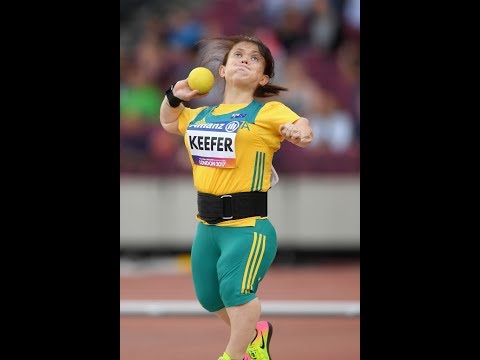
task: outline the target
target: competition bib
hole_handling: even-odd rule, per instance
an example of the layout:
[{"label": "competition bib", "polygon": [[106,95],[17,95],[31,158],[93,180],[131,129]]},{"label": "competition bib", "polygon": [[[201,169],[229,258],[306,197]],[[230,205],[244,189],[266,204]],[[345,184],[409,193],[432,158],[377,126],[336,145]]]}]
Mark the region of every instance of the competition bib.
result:
[{"label": "competition bib", "polygon": [[220,122],[190,124],[186,129],[187,142],[193,161],[196,165],[220,168],[236,168],[235,139],[240,125],[240,121],[218,121]]}]

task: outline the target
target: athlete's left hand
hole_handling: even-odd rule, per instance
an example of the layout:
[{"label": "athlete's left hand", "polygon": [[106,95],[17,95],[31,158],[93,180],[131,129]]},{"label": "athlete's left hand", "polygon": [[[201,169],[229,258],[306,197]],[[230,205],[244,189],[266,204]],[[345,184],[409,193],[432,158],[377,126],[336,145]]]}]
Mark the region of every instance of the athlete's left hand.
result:
[{"label": "athlete's left hand", "polygon": [[291,123],[282,125],[280,125],[279,130],[281,135],[287,140],[294,144],[299,146],[304,147],[309,145],[312,139],[312,131],[306,118],[300,118],[295,124]]},{"label": "athlete's left hand", "polygon": [[301,140],[301,132],[299,128],[293,124],[288,124],[284,125],[280,125],[280,132],[283,137],[287,140],[295,144],[298,144]]}]

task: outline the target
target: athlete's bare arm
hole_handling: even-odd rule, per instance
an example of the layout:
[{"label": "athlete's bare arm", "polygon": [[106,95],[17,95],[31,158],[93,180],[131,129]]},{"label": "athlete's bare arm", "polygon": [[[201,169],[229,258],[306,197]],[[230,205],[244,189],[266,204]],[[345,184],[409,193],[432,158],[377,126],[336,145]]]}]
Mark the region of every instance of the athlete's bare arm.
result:
[{"label": "athlete's bare arm", "polygon": [[300,147],[306,147],[311,143],[312,139],[312,130],[309,124],[309,120],[305,118],[301,117],[291,124],[287,124],[279,126],[279,131],[282,136],[287,140],[292,143]]},{"label": "athlete's bare arm", "polygon": [[[168,132],[173,134],[182,135],[178,128],[178,118],[181,113],[185,107],[182,103],[177,107],[174,108],[170,106],[166,96],[165,96],[161,105],[160,110],[160,122],[163,128]],[[191,90],[188,85],[187,78],[176,83],[173,89],[173,95],[180,99],[184,101],[189,101],[193,99],[204,97],[208,95],[208,93],[203,94],[199,94],[198,90]]]}]

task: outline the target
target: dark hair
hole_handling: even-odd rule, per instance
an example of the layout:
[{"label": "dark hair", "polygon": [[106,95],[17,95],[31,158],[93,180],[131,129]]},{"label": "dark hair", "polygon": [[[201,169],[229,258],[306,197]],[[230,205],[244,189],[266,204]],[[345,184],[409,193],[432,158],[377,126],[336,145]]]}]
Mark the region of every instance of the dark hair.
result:
[{"label": "dark hair", "polygon": [[244,35],[236,35],[238,36],[218,37],[202,40],[198,44],[198,51],[200,66],[207,67],[218,77],[217,70],[220,65],[226,65],[229,53],[235,44],[242,42],[248,42],[256,44],[258,47],[259,51],[265,60],[266,66],[265,64],[264,74],[269,76],[270,80],[265,86],[258,86],[254,93],[254,97],[269,97],[277,95],[282,91],[287,91],[287,88],[270,83],[270,82],[274,76],[274,67],[275,63],[270,50],[262,41],[257,38]]}]

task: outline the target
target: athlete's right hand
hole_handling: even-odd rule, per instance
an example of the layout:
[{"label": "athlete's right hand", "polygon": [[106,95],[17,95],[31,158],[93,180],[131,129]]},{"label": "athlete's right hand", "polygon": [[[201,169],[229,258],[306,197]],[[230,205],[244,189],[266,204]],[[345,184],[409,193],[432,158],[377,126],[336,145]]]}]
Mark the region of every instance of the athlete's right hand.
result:
[{"label": "athlete's right hand", "polygon": [[188,86],[188,82],[187,79],[183,79],[185,80],[181,80],[176,83],[173,89],[173,95],[182,100],[187,102],[192,100],[195,99],[204,97],[208,95],[210,93],[200,94],[198,90],[193,90]]}]

